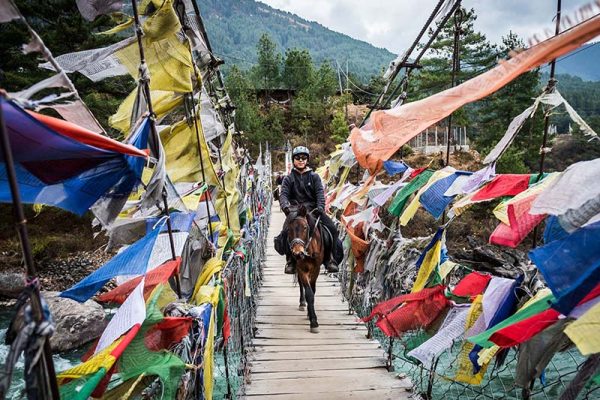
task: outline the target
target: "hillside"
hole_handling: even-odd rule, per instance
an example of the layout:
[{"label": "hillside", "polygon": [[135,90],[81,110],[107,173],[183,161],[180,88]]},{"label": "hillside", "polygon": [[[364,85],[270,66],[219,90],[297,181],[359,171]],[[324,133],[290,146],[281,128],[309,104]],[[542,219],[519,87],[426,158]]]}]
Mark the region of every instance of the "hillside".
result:
[{"label": "hillside", "polygon": [[[273,8],[265,4],[252,0],[197,0],[215,52],[226,61],[226,65],[236,64],[244,68],[250,68],[256,61],[256,44],[262,33],[267,32],[277,44],[280,52],[284,53],[286,49],[293,48],[308,49],[316,62],[320,63],[326,60],[337,61],[342,64],[349,59],[349,70],[359,76],[363,81],[367,81],[372,75],[380,75],[382,67],[386,66],[396,56],[385,49],[376,47],[368,43],[331,30],[315,22],[306,20],[294,14]],[[595,61],[600,59],[600,45],[588,44],[578,51],[561,59],[557,65],[557,73],[574,75],[588,81],[600,81],[600,71]]]},{"label": "hillside", "polygon": [[290,48],[308,49],[314,59],[318,64],[326,60],[337,61],[341,64],[349,59],[349,69],[365,81],[372,75],[380,75],[382,67],[386,66],[396,56],[385,49],[375,47],[367,43],[333,31],[315,22],[308,21],[288,12],[277,10],[265,4],[252,0],[197,0],[216,54],[230,64],[236,64],[243,68],[250,68],[256,61],[256,45],[260,37],[266,31],[277,44],[281,53]]},{"label": "hillside", "polygon": [[[600,60],[600,45],[598,41],[584,46],[570,54],[560,58],[559,59],[556,65],[556,70],[557,74],[569,74],[581,78],[585,81],[600,81],[600,69],[598,66],[598,60]],[[544,72],[549,72],[549,68],[547,67],[542,70]]]}]

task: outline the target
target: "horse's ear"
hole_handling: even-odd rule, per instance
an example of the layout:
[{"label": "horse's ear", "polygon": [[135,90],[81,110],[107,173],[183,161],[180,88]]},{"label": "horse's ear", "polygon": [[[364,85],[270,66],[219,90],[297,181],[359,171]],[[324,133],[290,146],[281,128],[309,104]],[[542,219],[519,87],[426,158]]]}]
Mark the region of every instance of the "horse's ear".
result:
[{"label": "horse's ear", "polygon": [[303,205],[301,205],[298,210],[298,215],[303,217],[306,216],[307,212],[307,210],[305,206]]}]

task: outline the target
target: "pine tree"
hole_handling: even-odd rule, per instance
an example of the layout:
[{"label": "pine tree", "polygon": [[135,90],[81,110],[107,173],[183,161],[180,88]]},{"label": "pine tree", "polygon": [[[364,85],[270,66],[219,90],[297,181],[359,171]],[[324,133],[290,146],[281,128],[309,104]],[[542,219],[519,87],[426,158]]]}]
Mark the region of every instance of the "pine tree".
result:
[{"label": "pine tree", "polygon": [[[474,138],[476,148],[486,155],[502,137],[513,118],[521,113],[533,104],[533,99],[541,93],[540,78],[539,70],[533,70],[522,75],[492,95],[483,100],[477,105],[477,133]],[[498,171],[503,172],[528,172],[536,169],[537,163],[539,158],[538,153],[543,132],[542,122],[543,118],[540,108],[533,119],[527,121],[506,154],[499,160]],[[499,56],[505,59],[511,50],[522,48],[525,44],[511,31],[507,36],[503,38]]]},{"label": "pine tree", "polygon": [[286,53],[282,75],[282,83],[286,88],[296,90],[303,90],[310,84],[313,77],[314,71],[312,59],[307,49],[289,49]]},{"label": "pine tree", "polygon": [[277,50],[277,45],[266,32],[260,38],[257,47],[257,57],[258,61],[255,70],[255,75],[257,79],[257,86],[266,89],[271,89],[278,88],[280,83],[280,74],[282,59],[281,55]]},{"label": "pine tree", "polygon": [[[454,46],[454,34],[455,30],[454,17],[451,17],[430,47],[425,57],[421,60],[422,69],[418,71],[410,85],[409,99],[423,98],[451,87],[452,65]],[[460,17],[459,56],[460,61],[455,84],[460,83],[487,69],[496,62],[496,47],[488,42],[484,34],[474,30],[474,23],[477,18],[474,9],[468,10],[461,8]]]}]

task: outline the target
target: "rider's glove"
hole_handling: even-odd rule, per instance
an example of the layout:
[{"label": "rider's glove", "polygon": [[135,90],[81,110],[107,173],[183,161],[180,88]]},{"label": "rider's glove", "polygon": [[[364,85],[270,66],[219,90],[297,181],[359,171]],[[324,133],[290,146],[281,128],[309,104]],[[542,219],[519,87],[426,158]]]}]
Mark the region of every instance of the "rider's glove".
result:
[{"label": "rider's glove", "polygon": [[282,208],[282,210],[286,216],[290,213],[290,207],[288,206],[286,206]]},{"label": "rider's glove", "polygon": [[322,207],[318,207],[316,210],[316,214],[320,216],[320,215],[324,214],[324,209]]}]

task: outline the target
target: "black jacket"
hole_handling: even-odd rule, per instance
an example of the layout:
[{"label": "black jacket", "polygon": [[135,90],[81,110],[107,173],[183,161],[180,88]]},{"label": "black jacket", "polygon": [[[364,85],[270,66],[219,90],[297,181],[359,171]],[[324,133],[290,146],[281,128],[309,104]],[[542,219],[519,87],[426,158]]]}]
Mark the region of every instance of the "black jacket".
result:
[{"label": "black jacket", "polygon": [[320,177],[308,167],[303,174],[293,168],[291,173],[285,177],[281,186],[280,201],[281,208],[289,207],[291,205],[304,205],[310,211],[317,208],[325,210],[325,199],[323,186]]}]

